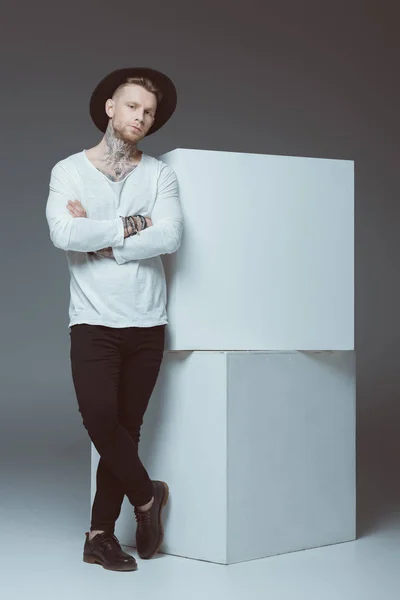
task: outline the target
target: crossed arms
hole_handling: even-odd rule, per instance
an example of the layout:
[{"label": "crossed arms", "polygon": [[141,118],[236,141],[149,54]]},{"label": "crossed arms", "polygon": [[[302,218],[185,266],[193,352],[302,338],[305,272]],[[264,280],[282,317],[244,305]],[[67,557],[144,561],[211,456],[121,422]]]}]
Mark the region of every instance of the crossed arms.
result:
[{"label": "crossed arms", "polygon": [[51,240],[56,247],[66,251],[70,250],[82,252],[95,252],[112,246],[115,261],[120,264],[133,260],[141,260],[164,254],[172,254],[180,247],[183,227],[183,222],[179,199],[177,178],[173,170],[164,163],[161,168],[157,184],[157,196],[151,216],[153,225],[147,228],[136,235],[125,238],[123,221],[119,216],[113,219],[101,220],[75,217],[70,214],[67,207],[68,200],[72,200],[76,195],[67,172],[61,163],[57,163],[52,169],[49,187],[49,194],[46,206],[46,216],[49,227]]}]

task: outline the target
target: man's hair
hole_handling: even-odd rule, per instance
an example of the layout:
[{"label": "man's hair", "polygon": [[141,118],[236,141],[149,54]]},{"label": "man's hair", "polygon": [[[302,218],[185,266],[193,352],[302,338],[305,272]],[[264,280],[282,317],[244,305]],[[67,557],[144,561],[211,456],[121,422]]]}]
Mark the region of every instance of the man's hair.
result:
[{"label": "man's hair", "polygon": [[145,77],[131,77],[126,79],[126,81],[121,84],[115,91],[113,95],[113,99],[118,96],[121,90],[126,86],[130,84],[134,84],[142,86],[146,90],[155,94],[157,98],[157,105],[162,101],[163,94],[155,84],[149,78]]}]

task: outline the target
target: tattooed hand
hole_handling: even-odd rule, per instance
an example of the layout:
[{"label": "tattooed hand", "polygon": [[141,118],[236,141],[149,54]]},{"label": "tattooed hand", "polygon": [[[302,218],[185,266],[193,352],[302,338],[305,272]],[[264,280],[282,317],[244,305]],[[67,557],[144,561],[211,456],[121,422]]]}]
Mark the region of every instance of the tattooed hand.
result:
[{"label": "tattooed hand", "polygon": [[89,252],[89,254],[96,254],[103,257],[110,258],[114,258],[112,247],[106,247],[108,248],[101,249],[95,252]]},{"label": "tattooed hand", "polygon": [[[79,217],[83,218],[87,218],[87,214],[86,211],[78,199],[73,201],[69,200],[67,205],[67,209],[74,218]],[[112,247],[108,247],[92,252],[87,253],[93,256],[95,254],[102,257],[110,258],[114,258]],[[147,227],[149,227],[153,225],[151,218],[145,217],[146,221]],[[140,218],[137,221],[137,230],[141,231]]]},{"label": "tattooed hand", "polygon": [[[112,247],[107,247],[109,248],[104,248],[99,250],[95,252],[89,252],[89,254],[96,254],[103,257],[111,258],[115,258],[113,254]],[[142,223],[140,218],[134,215],[136,229],[138,232],[142,231]],[[151,218],[145,217],[147,228],[153,225]],[[128,237],[132,232],[132,227],[130,224],[128,228],[125,232],[125,237]]]}]

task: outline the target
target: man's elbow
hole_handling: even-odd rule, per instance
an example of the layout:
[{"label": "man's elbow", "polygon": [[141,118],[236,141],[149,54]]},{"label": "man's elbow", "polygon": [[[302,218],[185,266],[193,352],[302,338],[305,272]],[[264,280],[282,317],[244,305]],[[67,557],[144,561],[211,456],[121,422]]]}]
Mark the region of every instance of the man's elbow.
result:
[{"label": "man's elbow", "polygon": [[51,218],[48,214],[47,217],[48,228],[51,241],[56,248],[66,251],[69,250],[68,245],[70,236],[68,230],[65,226],[65,223],[59,218]]},{"label": "man's elbow", "polygon": [[172,254],[176,252],[179,248],[181,244],[179,243],[181,242],[173,242],[175,243],[170,243],[169,248],[168,246],[167,254]]},{"label": "man's elbow", "polygon": [[183,228],[182,222],[180,222],[176,225],[174,225],[172,232],[171,230],[170,238],[168,246],[168,251],[166,253],[171,254],[177,251],[181,245]]},{"label": "man's elbow", "polygon": [[66,251],[69,250],[67,241],[64,236],[57,235],[55,232],[50,232],[50,238],[54,246],[59,249]]}]

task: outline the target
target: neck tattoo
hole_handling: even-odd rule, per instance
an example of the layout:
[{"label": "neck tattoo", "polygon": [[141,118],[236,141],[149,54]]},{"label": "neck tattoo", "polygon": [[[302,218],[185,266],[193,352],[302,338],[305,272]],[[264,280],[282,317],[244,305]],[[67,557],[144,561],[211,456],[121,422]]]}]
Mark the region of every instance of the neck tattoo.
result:
[{"label": "neck tattoo", "polygon": [[137,152],[136,144],[131,144],[116,137],[110,121],[106,131],[105,140],[108,150],[105,160],[107,165],[112,168],[116,175],[118,177],[129,168],[132,168],[132,160],[136,157],[138,150]]}]

